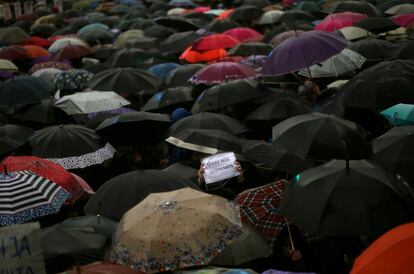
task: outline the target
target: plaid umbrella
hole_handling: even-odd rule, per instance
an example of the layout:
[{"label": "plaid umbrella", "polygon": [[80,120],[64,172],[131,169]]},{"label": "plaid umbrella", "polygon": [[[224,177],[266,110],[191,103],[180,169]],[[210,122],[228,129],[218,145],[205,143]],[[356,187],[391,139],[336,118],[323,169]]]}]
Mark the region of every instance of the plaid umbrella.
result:
[{"label": "plaid umbrella", "polygon": [[50,180],[35,174],[29,171],[19,171],[21,172],[7,173],[0,174],[0,225],[9,225],[21,223],[43,216],[57,213],[67,198],[69,198],[70,194],[62,188]]},{"label": "plaid umbrella", "polygon": [[250,224],[257,228],[267,240],[269,240],[272,246],[277,238],[279,233],[284,227],[286,223],[282,216],[278,215],[279,207],[282,197],[284,189],[287,183],[285,180],[281,180],[274,183],[245,191],[236,196],[235,202],[240,205],[240,209],[242,222]]}]

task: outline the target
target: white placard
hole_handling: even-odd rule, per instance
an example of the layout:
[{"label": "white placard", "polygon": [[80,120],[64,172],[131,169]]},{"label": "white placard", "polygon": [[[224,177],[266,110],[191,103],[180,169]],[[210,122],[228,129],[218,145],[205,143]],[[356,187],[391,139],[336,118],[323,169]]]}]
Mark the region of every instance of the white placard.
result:
[{"label": "white placard", "polygon": [[21,3],[19,2],[15,2],[13,3],[15,18],[18,19],[22,17],[22,10]]},{"label": "white placard", "polygon": [[63,12],[63,0],[54,0],[53,3],[54,3],[54,7],[56,8],[59,13]]},{"label": "white placard", "polygon": [[31,1],[25,1],[24,4],[24,13],[25,15],[32,14],[33,12],[33,2]]},{"label": "white placard", "polygon": [[204,158],[201,162],[204,169],[204,177],[206,184],[209,184],[220,181],[230,178],[235,177],[240,175],[240,172],[236,169],[235,164],[237,160],[235,154],[232,152],[223,153],[217,154]]},{"label": "white placard", "polygon": [[10,5],[9,3],[3,3],[2,5],[3,19],[6,21],[12,19],[12,14],[11,10]]}]

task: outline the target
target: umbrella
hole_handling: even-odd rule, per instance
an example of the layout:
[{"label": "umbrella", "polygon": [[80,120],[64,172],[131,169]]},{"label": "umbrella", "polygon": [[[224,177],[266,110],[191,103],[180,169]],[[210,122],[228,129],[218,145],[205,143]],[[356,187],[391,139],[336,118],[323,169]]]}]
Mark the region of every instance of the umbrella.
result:
[{"label": "umbrella", "polygon": [[305,32],[301,30],[288,30],[280,33],[273,37],[269,42],[273,47],[275,47],[282,43],[284,41],[293,36],[295,36],[300,33]]},{"label": "umbrella", "polygon": [[112,54],[105,62],[105,64],[109,66],[114,68],[121,67],[137,67],[142,60],[148,59],[148,57],[149,57],[147,52],[141,49],[135,49],[125,48],[117,51]]},{"label": "umbrella", "polygon": [[36,104],[27,105],[16,114],[16,118],[21,121],[26,122],[32,125],[42,127],[46,125],[55,125],[63,122],[68,118],[66,114],[53,106],[57,100],[53,97],[51,97],[40,101],[40,103]]},{"label": "umbrella", "polygon": [[119,94],[124,95],[136,94],[138,92],[144,90],[157,90],[160,83],[160,80],[154,75],[150,73],[143,70],[136,69],[130,68],[117,68],[104,71],[94,75],[89,82],[89,87],[95,90],[107,90],[114,91]]},{"label": "umbrella", "polygon": [[223,34],[213,34],[206,36],[202,37],[196,42],[192,45],[192,49],[196,51],[203,51],[216,49],[225,48],[231,48],[240,43],[241,42],[237,39],[229,35]]},{"label": "umbrella", "polygon": [[[185,189],[164,193],[150,195],[143,201],[125,214],[118,227],[115,239],[116,243],[111,252],[111,261],[120,264],[128,265],[136,269],[151,273],[174,270],[180,268],[206,264],[217,254],[221,252],[233,241],[238,238],[241,232],[240,212],[237,206],[220,197],[185,188]],[[139,233],[134,233],[139,226]]]},{"label": "umbrella", "polygon": [[[50,180],[58,185],[67,191],[71,195],[65,202],[65,204],[72,204],[78,199],[85,195],[85,191],[84,182],[80,183],[76,177],[72,174],[59,165],[53,162],[38,157],[32,156],[10,156],[0,161],[0,172],[4,173],[5,171],[12,172],[25,171],[29,171],[35,174],[43,177]],[[86,182],[86,187],[90,189],[90,188]]]},{"label": "umbrella", "polygon": [[23,126],[17,125],[8,124],[0,126],[0,154],[3,155],[12,152],[26,143],[30,137],[34,132],[32,129]]},{"label": "umbrella", "polygon": [[319,113],[310,113],[291,117],[274,126],[272,130],[273,136],[273,142],[296,152],[303,157],[310,159],[324,160],[324,161],[336,158],[339,159],[360,159],[369,157],[371,153],[371,149],[369,144],[366,139],[367,134],[363,128],[356,123],[331,115]]},{"label": "umbrella", "polygon": [[240,206],[241,219],[243,223],[249,224],[256,228],[269,242],[273,246],[274,243],[279,233],[285,226],[286,222],[282,216],[278,214],[280,205],[285,187],[288,181],[282,180],[271,184],[252,189],[249,189],[237,195],[235,202]]},{"label": "umbrella", "polygon": [[324,11],[325,12],[329,13],[350,12],[362,13],[365,14],[369,16],[379,16],[381,15],[381,11],[373,5],[372,4],[367,2],[351,1],[335,1],[328,5]]},{"label": "umbrella", "polygon": [[225,131],[236,135],[248,132],[248,129],[244,125],[235,119],[226,115],[222,114],[205,112],[195,114],[191,115],[179,120],[172,125],[170,127],[168,131],[169,135],[175,135],[182,131],[186,129],[216,129]]},{"label": "umbrella", "polygon": [[203,29],[209,32],[221,33],[227,30],[239,27],[240,25],[234,21],[227,19],[223,20],[215,19],[203,27]]},{"label": "umbrella", "polygon": [[84,208],[86,212],[94,215],[98,214],[118,220],[129,210],[144,200],[149,195],[152,193],[166,192],[188,187],[198,189],[198,187],[190,181],[174,175],[167,171],[157,170],[142,170],[138,171],[133,171],[119,175],[104,183],[89,200]]},{"label": "umbrella", "polygon": [[414,94],[412,91],[412,84],[414,81],[414,61],[406,60],[397,60],[393,61],[384,61],[365,70],[355,76],[341,88],[342,96],[342,103],[347,107],[367,109],[371,109],[377,111],[381,111],[399,103],[414,103]]},{"label": "umbrella", "polygon": [[406,203],[407,188],[395,175],[387,172],[376,165],[366,160],[347,161],[341,160],[333,160],[325,164],[305,171],[294,178],[291,182],[282,202],[279,213],[300,226],[305,232],[329,236],[347,235],[376,237],[395,226],[413,219],[413,208]]},{"label": "umbrella", "polygon": [[167,3],[171,6],[178,7],[194,7],[197,5],[190,0],[172,0]]},{"label": "umbrella", "polygon": [[55,41],[48,49],[49,53],[54,54],[58,52],[67,46],[88,46],[85,42],[77,38],[73,37],[64,37],[66,38],[61,38]]},{"label": "umbrella", "polygon": [[22,44],[25,45],[34,45],[46,48],[48,48],[52,43],[46,39],[36,36],[31,36],[31,38]]},{"label": "umbrella", "polygon": [[311,162],[306,161],[303,157],[290,150],[278,145],[268,143],[263,141],[249,140],[250,141],[244,140],[242,146],[242,155],[247,159],[263,165],[268,168],[282,172],[285,172],[289,174],[296,174],[301,172],[313,166]]},{"label": "umbrella", "polygon": [[251,100],[262,96],[262,94],[257,88],[258,83],[253,80],[246,80],[242,79],[240,80],[236,80],[214,86],[204,91],[196,100],[193,106],[191,111],[194,113],[205,111],[215,110],[231,105],[233,105]]},{"label": "umbrella", "polygon": [[38,78],[30,76],[19,76],[8,80],[0,84],[0,105],[9,105],[7,106],[30,104],[35,103],[39,103],[43,99],[49,98],[51,95],[51,86],[46,82]]},{"label": "umbrella", "polygon": [[159,42],[157,38],[153,37],[148,37],[144,35],[140,35],[142,36],[132,38],[128,38],[125,42],[126,44],[123,46],[129,48],[131,48],[130,47],[149,50],[157,47]]},{"label": "umbrella", "polygon": [[246,42],[248,43],[244,43],[237,45],[229,50],[228,53],[235,56],[242,56],[261,55],[266,55],[270,53],[272,49],[273,48],[269,45],[264,43],[258,42]]},{"label": "umbrella", "polygon": [[32,154],[49,160],[59,164],[66,169],[71,169],[82,168],[103,163],[104,161],[113,157],[115,150],[109,143],[105,143],[94,131],[85,127],[78,125],[61,125],[57,126],[52,126],[44,128],[34,133],[30,138],[30,145],[33,147]]},{"label": "umbrella", "polygon": [[18,72],[19,70],[17,66],[12,62],[6,59],[0,59],[0,70],[3,70],[11,72]]},{"label": "umbrella", "polygon": [[349,41],[357,40],[369,37],[374,37],[374,34],[364,29],[358,27],[352,26],[348,26],[350,27],[345,27],[340,29],[339,32],[343,37]]},{"label": "umbrella", "polygon": [[414,105],[410,104],[397,104],[393,106],[382,111],[380,114],[384,116],[389,121],[391,125],[398,126],[404,126],[413,125],[414,123]]},{"label": "umbrella", "polygon": [[67,95],[60,98],[54,105],[55,107],[59,108],[64,111],[69,115],[80,114],[86,114],[95,112],[111,110],[119,108],[131,103],[125,99],[114,92],[108,91],[89,91],[87,92],[79,92],[71,95]]},{"label": "umbrella", "polygon": [[23,223],[36,218],[57,213],[67,198],[71,195],[58,185],[48,179],[37,175],[29,171],[20,171],[18,172],[2,173],[0,181],[1,185],[0,191],[1,195],[0,217],[0,222],[1,226]]},{"label": "umbrella", "polygon": [[392,17],[393,22],[398,25],[407,28],[412,28],[414,25],[414,13],[410,13],[408,14],[403,14]]},{"label": "umbrella", "polygon": [[188,19],[184,17],[173,15],[170,16],[162,17],[155,18],[154,21],[158,24],[168,27],[172,27],[174,29],[178,31],[184,32],[185,31],[197,30],[198,26],[190,19]]},{"label": "umbrella", "polygon": [[22,47],[26,49],[26,50],[24,54],[24,57],[30,59],[35,59],[40,57],[44,57],[49,55],[47,50],[39,46],[33,45],[26,45]]},{"label": "umbrella", "polygon": [[123,32],[119,35],[115,41],[114,40],[113,46],[117,48],[121,48],[126,46],[128,41],[131,40],[138,38],[143,36],[143,31],[141,30],[134,29]]},{"label": "umbrella", "polygon": [[164,54],[173,54],[180,53],[193,43],[196,40],[200,37],[196,32],[192,31],[189,31],[185,32],[181,32],[175,33],[171,35],[166,39],[160,43],[159,48],[160,52]]},{"label": "umbrella", "polygon": [[46,39],[54,34],[57,30],[55,26],[51,24],[33,24],[31,28],[30,29],[30,34],[32,35],[36,35]]},{"label": "umbrella", "polygon": [[390,60],[397,59],[398,54],[401,52],[401,47],[389,41],[380,39],[370,38],[371,39],[366,39],[355,42],[350,44],[349,49],[350,49],[360,54],[366,58],[368,62],[379,62],[385,60]]},{"label": "umbrella", "polygon": [[241,139],[238,138],[230,133],[226,131],[214,129],[184,129],[167,138],[165,141],[179,147],[208,154],[215,154],[221,151],[232,151],[238,154],[242,153],[241,152]]},{"label": "umbrella", "polygon": [[284,12],[285,11],[277,10],[269,10],[271,11],[266,11],[260,18],[259,22],[257,23],[260,25],[267,25],[274,24],[278,22],[281,16]]},{"label": "umbrella", "polygon": [[48,61],[37,64],[33,65],[33,66],[29,71],[28,73],[31,74],[35,73],[37,71],[44,69],[52,68],[62,70],[70,70],[74,68],[69,65],[69,64],[61,62],[51,61]]},{"label": "umbrella", "polygon": [[202,68],[205,67],[201,64],[186,64],[188,65],[183,65],[177,68],[170,71],[166,77],[165,82],[167,86],[174,87],[190,85],[188,81],[194,74]]},{"label": "umbrella", "polygon": [[100,262],[95,262],[90,264],[79,266],[73,267],[73,269],[72,270],[68,270],[64,273],[69,274],[79,274],[79,270],[82,274],[115,274],[119,273],[128,274],[142,274],[142,273],[132,269],[129,267],[111,263],[103,261],[98,261]]},{"label": "umbrella", "polygon": [[336,77],[336,78],[348,75],[353,74],[361,68],[366,60],[366,58],[356,52],[349,49],[345,49],[341,51],[341,52],[318,64],[313,65],[306,69],[299,70],[298,74],[304,76],[311,78]]},{"label": "umbrella", "polygon": [[267,0],[243,0],[242,5],[246,5],[255,6],[259,8],[264,8],[271,5],[271,2]]},{"label": "umbrella", "polygon": [[404,4],[402,4],[396,5],[390,8],[385,11],[386,14],[395,15],[405,14],[414,13],[414,4],[406,3]]},{"label": "umbrella", "polygon": [[413,175],[412,166],[414,159],[410,153],[414,148],[414,140],[412,139],[412,135],[414,128],[413,126],[402,126],[400,127],[394,127],[384,134],[378,137],[372,141],[373,153],[371,160],[386,169],[399,174],[410,179],[414,177]]},{"label": "umbrella", "polygon": [[263,12],[260,8],[253,6],[248,5],[244,5],[235,9],[230,15],[229,18],[230,20],[239,21],[244,22],[242,21],[247,21],[257,19],[263,14]]},{"label": "umbrella", "polygon": [[19,58],[24,57],[27,50],[22,46],[14,45],[10,46],[0,48],[0,58],[10,60],[14,60]]},{"label": "umbrella", "polygon": [[263,67],[263,73],[270,75],[280,75],[295,71],[315,64],[321,62],[338,53],[346,47],[348,43],[345,39],[331,33],[320,31],[307,31],[296,35],[289,38],[280,44],[272,51]]},{"label": "umbrella", "polygon": [[64,95],[66,92],[71,93],[81,91],[87,87],[87,82],[92,79],[93,74],[85,70],[77,69],[70,69],[72,70],[67,70],[60,73],[56,75],[54,82],[56,90],[60,90]]},{"label": "umbrella", "polygon": [[77,228],[87,227],[91,227],[98,233],[108,238],[112,238],[113,234],[115,233],[118,222],[112,219],[100,216],[81,216],[77,217],[72,217],[65,220],[60,224],[70,227]]},{"label": "umbrella", "polygon": [[4,43],[13,44],[15,44],[23,42],[29,39],[30,39],[30,37],[24,30],[19,27],[2,27],[4,28],[0,28],[0,41]]},{"label": "umbrella", "polygon": [[151,66],[148,70],[148,72],[152,73],[161,79],[165,79],[165,78],[171,70],[172,70],[179,67],[180,65],[176,63],[170,62],[168,63],[163,63]]},{"label": "umbrella", "polygon": [[[365,250],[357,257],[350,273],[355,274],[391,273],[395,272],[407,274],[412,272],[414,269],[412,264],[413,256],[412,256],[414,236],[413,232],[414,230],[414,223],[410,222],[396,227],[390,230],[377,239]],[[401,256],[401,254],[409,254],[406,256]]]},{"label": "umbrella", "polygon": [[125,113],[122,113],[116,116],[104,120],[96,129],[102,136],[104,136],[113,143],[120,144],[142,142],[150,142],[156,140],[160,137],[159,133],[166,129],[170,125],[171,121],[169,115],[156,113],[144,112],[129,112]]},{"label": "umbrella", "polygon": [[144,36],[156,38],[161,41],[165,40],[167,38],[172,35],[176,33],[176,31],[170,28],[168,28],[164,26],[159,25],[155,25],[153,26],[148,28],[144,30]]},{"label": "umbrella", "polygon": [[184,106],[189,105],[193,101],[192,94],[192,88],[188,87],[177,87],[175,88],[171,88],[155,94],[149,99],[141,109],[144,111],[153,111],[157,110],[159,112],[166,112],[170,113],[171,111],[180,106]]},{"label": "umbrella", "polygon": [[201,52],[192,50],[191,46],[185,50],[180,56],[179,58],[180,60],[184,60],[189,63],[211,62],[220,60],[224,60],[224,59],[227,55],[227,51],[223,48],[204,51]]},{"label": "umbrella", "polygon": [[330,14],[323,19],[319,24],[315,26],[315,29],[318,30],[333,31],[338,30],[344,27],[351,26],[355,23],[360,21],[368,17],[366,14],[357,13],[351,12],[341,12],[343,13],[338,13]]},{"label": "umbrella", "polygon": [[282,25],[289,26],[294,29],[296,28],[295,26],[301,23],[312,22],[316,19],[313,15],[307,12],[299,10],[290,10],[292,11],[287,11],[283,13],[279,19],[279,21]]},{"label": "umbrella", "polygon": [[54,80],[58,74],[62,72],[62,70],[55,68],[46,68],[38,70],[37,70],[31,74],[31,76],[40,78],[41,79],[45,81],[51,85],[54,86]]},{"label": "umbrella", "polygon": [[201,69],[191,77],[189,81],[194,84],[217,84],[239,79],[252,78],[256,76],[256,71],[248,66],[240,63],[234,62],[218,62],[206,66]]},{"label": "umbrella", "polygon": [[261,41],[263,35],[251,28],[244,27],[240,27],[236,28],[230,29],[222,33],[225,35],[228,35],[233,37],[242,42],[246,42]]},{"label": "umbrella", "polygon": [[364,19],[363,19],[353,24],[353,26],[362,28],[372,33],[377,34],[393,30],[399,27],[399,26],[394,23],[390,19],[382,17],[369,17]]},{"label": "umbrella", "polygon": [[72,59],[80,58],[85,56],[90,55],[93,53],[92,49],[87,46],[81,45],[68,45],[57,52],[53,54],[52,60],[59,61],[59,60]]},{"label": "umbrella", "polygon": [[188,165],[187,166],[185,161],[185,163],[181,162],[177,162],[173,164],[172,164],[162,170],[166,171],[175,176],[180,177],[184,179],[189,180],[193,182],[196,182],[198,178],[198,171],[196,167],[192,167]]}]

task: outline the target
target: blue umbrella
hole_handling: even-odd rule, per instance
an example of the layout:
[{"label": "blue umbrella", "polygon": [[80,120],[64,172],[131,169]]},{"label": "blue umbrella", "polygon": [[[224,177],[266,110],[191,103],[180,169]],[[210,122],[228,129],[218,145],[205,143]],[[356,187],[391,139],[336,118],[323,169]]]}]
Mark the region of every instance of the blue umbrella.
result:
[{"label": "blue umbrella", "polygon": [[393,106],[384,110],[384,111],[380,112],[380,114],[384,116],[392,125],[397,126],[403,126],[414,125],[414,105],[412,104],[401,104],[401,103]]},{"label": "blue umbrella", "polygon": [[94,31],[101,30],[105,31],[110,29],[109,28],[107,25],[100,23],[94,23],[87,25],[83,27],[79,30],[77,34],[78,36],[81,35],[88,34]]},{"label": "blue umbrella", "polygon": [[160,78],[163,79],[167,76],[169,72],[176,68],[180,67],[180,65],[176,63],[171,62],[169,63],[164,63],[156,65],[153,66],[148,69],[148,72],[150,72],[154,74]]}]

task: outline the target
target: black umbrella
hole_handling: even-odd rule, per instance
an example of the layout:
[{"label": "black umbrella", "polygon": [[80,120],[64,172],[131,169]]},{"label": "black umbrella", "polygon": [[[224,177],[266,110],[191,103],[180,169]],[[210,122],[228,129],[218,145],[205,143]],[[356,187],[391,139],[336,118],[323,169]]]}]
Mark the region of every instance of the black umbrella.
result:
[{"label": "black umbrella", "polygon": [[0,105],[6,105],[10,106],[19,105],[40,103],[41,100],[49,98],[52,94],[52,87],[45,81],[37,77],[27,76],[20,76],[9,79],[0,84]]},{"label": "black umbrella", "polygon": [[159,47],[160,52],[164,54],[172,54],[181,53],[195,41],[200,37],[196,32],[192,31],[188,31],[186,32],[181,32],[173,34],[166,39],[162,42],[161,43]]},{"label": "black umbrella", "polygon": [[156,111],[165,113],[169,113],[176,108],[190,106],[193,100],[192,95],[192,87],[177,87],[175,88],[171,88],[157,93],[152,96],[145,104],[141,109],[144,111]]},{"label": "black umbrella", "polygon": [[363,29],[370,31],[372,33],[377,34],[393,30],[399,27],[398,25],[397,25],[391,20],[387,18],[381,17],[370,17],[363,19],[360,21],[356,22],[353,26],[362,28]]},{"label": "black umbrella", "polygon": [[195,168],[185,164],[186,163],[181,163],[177,162],[163,169],[163,170],[168,172],[173,175],[189,180],[193,182],[196,182],[198,178],[198,172],[197,168]]},{"label": "black umbrella", "polygon": [[151,19],[139,18],[137,19],[135,19],[132,23],[131,21],[130,26],[127,27],[126,30],[131,29],[139,29],[143,30],[150,27],[158,25]]},{"label": "black umbrella", "polygon": [[125,42],[125,45],[128,49],[129,47],[133,48],[137,48],[145,50],[148,50],[153,49],[157,47],[159,43],[158,39],[154,37],[148,37],[144,35],[129,39]]},{"label": "black umbrella", "polygon": [[102,185],[99,188],[86,204],[85,211],[90,214],[98,214],[118,220],[120,220],[124,213],[147,197],[150,193],[166,192],[188,187],[195,189],[199,188],[190,181],[174,175],[166,171],[158,170],[142,170],[125,173],[113,178]]},{"label": "black umbrella", "polygon": [[203,27],[203,29],[209,32],[213,32],[220,33],[230,29],[236,28],[241,26],[236,22],[228,19],[222,20],[215,19]]},{"label": "black umbrella", "polygon": [[236,104],[257,98],[263,94],[257,89],[258,82],[251,80],[242,79],[224,83],[212,87],[204,91],[197,99],[193,106],[191,111],[194,113],[219,109],[223,107]]},{"label": "black umbrella", "polygon": [[282,147],[282,146],[267,143],[263,141],[245,140],[242,145],[242,153],[247,159],[255,162],[260,163],[267,167],[281,172],[285,172],[291,174],[296,174],[313,167],[312,163],[307,161],[301,156],[292,151]]},{"label": "black umbrella", "polygon": [[24,30],[19,27],[2,27],[4,28],[0,28],[0,39],[3,43],[7,43],[14,44],[20,43],[30,39],[30,37]]},{"label": "black umbrella", "polygon": [[17,125],[13,125],[10,124],[6,125],[0,126],[0,155],[4,155],[13,151],[25,144],[33,134],[35,132],[31,129],[23,126]]},{"label": "black umbrella", "polygon": [[169,128],[168,133],[173,136],[186,129],[213,129],[222,130],[236,135],[244,133],[248,131],[246,127],[237,120],[229,116],[222,114],[213,113],[205,112],[200,113],[191,115],[184,118],[176,122]]},{"label": "black umbrella", "polygon": [[399,103],[405,103],[410,104],[414,103],[414,94],[413,90],[414,78],[414,61],[406,60],[395,60],[393,61],[384,61],[365,70],[355,76],[341,88],[342,96],[342,102],[346,107],[350,108],[371,109],[377,111],[381,111]]},{"label": "black umbrella", "polygon": [[400,224],[413,220],[413,208],[406,203],[407,187],[393,174],[387,172],[378,166],[366,160],[349,161],[333,160],[321,166],[304,171],[293,179],[282,203],[279,213],[300,226],[308,233],[330,236],[345,235],[353,235],[358,236],[362,235],[375,237]]},{"label": "black umbrella", "polygon": [[314,27],[310,24],[294,24],[292,27],[292,24],[288,24],[284,23],[286,24],[281,24],[277,26],[276,27],[266,31],[262,39],[263,42],[268,43],[277,35],[283,32],[291,30],[304,30],[302,31],[312,30]]},{"label": "black umbrella", "polygon": [[49,24],[35,24],[30,30],[30,34],[34,36],[38,36],[46,39],[52,36],[55,31],[56,33],[57,29],[53,25]]},{"label": "black umbrella", "polygon": [[169,72],[165,79],[166,86],[167,85],[171,87],[186,86],[191,86],[191,85],[188,81],[192,76],[202,68],[205,66],[202,64],[186,64],[188,65],[183,65]]},{"label": "black umbrella", "polygon": [[269,45],[264,43],[258,42],[247,42],[249,43],[244,43],[237,45],[229,50],[228,52],[230,55],[241,56],[262,55],[268,55],[273,48]]},{"label": "black umbrella", "polygon": [[404,126],[400,127],[395,127],[389,130],[388,132],[372,141],[373,151],[372,161],[385,168],[391,171],[399,174],[409,179],[414,179],[413,165],[414,163],[414,134],[414,126]]},{"label": "black umbrella", "polygon": [[308,159],[325,161],[333,159],[360,159],[369,157],[371,154],[371,148],[366,139],[367,135],[364,129],[355,123],[332,115],[317,113],[309,113],[311,114],[300,115],[291,117],[273,127],[272,131],[273,137],[273,142],[296,152],[300,155]]},{"label": "black umbrella", "polygon": [[115,69],[107,70],[94,75],[90,81],[88,85],[94,90],[101,90],[114,91],[120,94],[135,94],[140,91],[145,90],[157,90],[159,85],[161,81],[154,75],[150,73],[143,70],[136,69],[130,68],[117,68]]},{"label": "black umbrella", "polygon": [[257,7],[248,5],[247,5],[236,8],[229,17],[230,20],[233,20],[238,22],[241,21],[241,22],[258,19],[263,13],[263,12],[264,11]]},{"label": "black umbrella", "polygon": [[90,44],[94,43],[95,44],[109,44],[113,42],[114,37],[113,33],[110,30],[96,29],[95,30],[79,34],[78,35],[81,39]]},{"label": "black umbrella", "polygon": [[175,29],[181,32],[186,31],[197,30],[199,26],[198,26],[190,19],[184,18],[186,17],[176,16],[167,16],[165,17],[160,17],[155,19],[155,22],[158,24]]},{"label": "black umbrella", "polygon": [[367,2],[353,1],[335,1],[328,5],[324,11],[324,12],[329,13],[351,12],[361,13],[365,14],[369,16],[380,16],[382,12],[373,5]]},{"label": "black umbrella", "polygon": [[408,0],[388,0],[384,1],[379,1],[378,5],[376,7],[382,11],[385,11],[390,8],[397,5],[401,4],[410,3],[410,1]]},{"label": "black umbrella", "polygon": [[120,67],[124,68],[131,67],[137,67],[137,66],[141,61],[149,58],[148,54],[145,50],[139,49],[127,48],[123,48],[115,52],[106,60],[105,64],[113,68],[117,68]]},{"label": "black umbrella", "polygon": [[111,143],[118,144],[130,144],[156,141],[161,138],[160,133],[164,131],[171,123],[169,115],[156,113],[144,112],[129,112],[127,113],[123,113],[117,116],[109,118],[103,121],[96,129],[97,132],[108,139]]},{"label": "black umbrella", "polygon": [[365,57],[367,61],[372,63],[387,60],[392,60],[397,59],[398,54],[401,52],[401,47],[386,40],[370,38],[371,39],[364,39],[350,44],[348,49],[355,51]]},{"label": "black umbrella", "polygon": [[288,11],[283,13],[279,19],[278,22],[285,24],[289,26],[294,26],[300,22],[304,23],[305,22],[311,22],[317,19],[311,14],[307,12],[298,10],[294,10],[292,11]]},{"label": "black umbrella", "polygon": [[100,72],[111,69],[112,67],[103,63],[98,63],[94,64],[87,65],[82,69],[84,69],[94,74],[100,73]]},{"label": "black umbrella", "polygon": [[271,5],[271,2],[267,0],[243,0],[242,5],[248,5],[257,7],[261,9]]},{"label": "black umbrella", "polygon": [[411,40],[403,42],[398,44],[400,48],[400,52],[398,54],[398,59],[414,59],[414,39],[411,39]]},{"label": "black umbrella", "polygon": [[113,235],[117,228],[118,222],[112,219],[100,216],[80,216],[78,217],[74,217],[64,220],[61,224],[71,228],[77,228],[92,227],[95,231],[97,233],[111,239]]},{"label": "black umbrella", "polygon": [[149,13],[153,13],[157,11],[167,11],[172,8],[172,7],[165,2],[161,1],[157,1],[150,6],[148,10]]},{"label": "black umbrella", "polygon": [[144,35],[148,37],[153,37],[158,39],[162,41],[166,39],[170,36],[177,32],[176,31],[170,28],[168,28],[164,26],[158,25],[156,25],[145,29],[144,31]]}]

